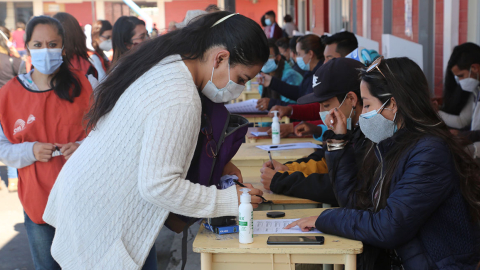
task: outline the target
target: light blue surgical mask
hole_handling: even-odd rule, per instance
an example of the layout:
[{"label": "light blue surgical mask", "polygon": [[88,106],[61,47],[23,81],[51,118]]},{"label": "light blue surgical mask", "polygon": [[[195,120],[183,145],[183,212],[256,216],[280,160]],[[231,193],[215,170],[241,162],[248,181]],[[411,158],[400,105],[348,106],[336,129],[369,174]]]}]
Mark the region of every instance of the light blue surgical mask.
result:
[{"label": "light blue surgical mask", "polygon": [[275,71],[278,67],[277,63],[276,65],[275,59],[268,59],[268,60],[264,65],[261,70],[264,73],[269,73]]},{"label": "light blue surgical mask", "polygon": [[[321,111],[323,112],[319,112],[320,116],[321,119],[324,124],[327,125],[326,120],[326,118],[329,113],[329,111]],[[352,128],[352,123],[351,116],[354,111],[352,107],[349,117],[347,119],[347,130],[351,130]],[[342,102],[338,107],[339,109],[342,106],[345,101],[347,96],[345,96],[344,100]]]},{"label": "light blue surgical mask", "polygon": [[41,73],[47,75],[53,74],[61,65],[63,63],[63,59],[62,54],[63,48],[44,48],[42,49],[31,49],[30,52],[32,65],[35,67],[33,68],[37,70]]},{"label": "light blue surgical mask", "polygon": [[321,111],[323,112],[319,112],[320,116],[321,119],[324,124],[326,125],[326,118],[329,112],[330,111]]},{"label": "light blue surgical mask", "polygon": [[373,110],[369,112],[361,114],[360,117],[362,118],[369,119],[378,114],[379,110],[380,112],[388,102],[390,100],[388,100],[377,110]]},{"label": "light blue surgical mask", "polygon": [[265,24],[268,26],[272,25],[272,23],[270,19],[265,19]]},{"label": "light blue surgical mask", "polygon": [[296,60],[297,64],[300,68],[301,69],[306,71],[310,71],[310,61],[307,63],[304,62],[303,57],[296,57]]}]

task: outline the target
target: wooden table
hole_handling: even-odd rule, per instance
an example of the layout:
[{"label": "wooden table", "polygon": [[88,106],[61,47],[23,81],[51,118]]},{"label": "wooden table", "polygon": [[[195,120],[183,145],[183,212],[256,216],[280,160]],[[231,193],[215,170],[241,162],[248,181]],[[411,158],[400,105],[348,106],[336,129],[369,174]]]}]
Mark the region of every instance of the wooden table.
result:
[{"label": "wooden table", "polygon": [[261,97],[261,96],[257,89],[252,88],[250,91],[244,90],[241,95],[237,98],[237,102],[242,101],[246,101],[252,99],[260,99]]},{"label": "wooden table", "polygon": [[[265,113],[263,114],[238,114],[241,116],[247,119],[249,123],[253,123],[255,127],[258,123],[266,122],[264,123],[270,123],[272,122],[272,118],[268,116],[269,115]],[[279,119],[279,122],[282,123],[289,124],[291,119],[285,116],[283,118]]]},{"label": "wooden table", "polygon": [[251,183],[254,187],[263,191],[263,197],[271,203],[263,203],[254,211],[276,210],[299,209],[309,209],[321,207],[321,203],[306,199],[288,196],[274,193],[264,188],[263,184],[256,182],[250,182],[251,180],[258,181],[257,179],[252,179],[251,177],[244,179],[244,183]]},{"label": "wooden table", "polygon": [[[285,270],[295,270],[295,264],[335,264],[335,269],[340,269],[340,265],[345,264],[345,270],[356,270],[356,255],[362,253],[363,249],[363,245],[360,241],[352,240],[336,236],[325,234],[308,234],[308,236],[324,236],[325,240],[324,245],[299,246],[290,245],[280,246],[267,245],[266,241],[269,235],[254,235],[254,242],[251,244],[240,244],[238,240],[238,234],[217,235],[207,230],[206,231],[202,225],[197,234],[193,244],[193,251],[201,254],[201,270],[218,270],[222,269],[235,270],[262,270],[266,269]],[[312,216],[318,216],[324,209],[285,210],[286,215],[285,219],[301,218]],[[254,211],[254,219],[268,219],[266,216],[266,211]],[[287,234],[291,236],[300,235],[304,236],[307,234]]]},{"label": "wooden table", "polygon": [[[263,145],[265,144],[253,143],[244,143],[240,148],[235,156],[233,157],[232,162],[235,165],[241,170],[243,177],[260,176],[260,170],[265,162],[269,160],[268,152],[255,147],[258,145]],[[292,161],[308,156],[316,150],[308,148],[308,149],[281,150],[275,151],[271,151],[272,159],[276,160],[282,164],[287,162]]]},{"label": "wooden table", "polygon": [[[269,136],[255,136],[250,133],[255,132],[266,132],[271,128],[269,127],[249,127],[248,130],[246,137],[246,143],[258,143],[271,144],[272,140],[273,139]],[[319,143],[319,141],[317,141],[310,135],[299,137],[292,133],[292,134],[285,138],[281,138],[281,143],[303,142],[310,142]]]}]

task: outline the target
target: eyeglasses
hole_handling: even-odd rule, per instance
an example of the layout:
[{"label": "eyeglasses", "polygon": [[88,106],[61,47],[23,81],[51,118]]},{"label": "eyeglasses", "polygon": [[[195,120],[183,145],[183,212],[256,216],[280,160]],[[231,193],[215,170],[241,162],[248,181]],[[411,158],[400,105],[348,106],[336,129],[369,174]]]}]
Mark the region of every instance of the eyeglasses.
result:
[{"label": "eyeglasses", "polygon": [[367,69],[366,72],[368,73],[372,71],[376,68],[381,74],[385,79],[386,79],[385,75],[382,72],[379,67],[379,66],[381,63],[383,59],[383,56],[378,57]]},{"label": "eyeglasses", "polygon": [[207,138],[206,149],[206,153],[208,157],[212,158],[216,158],[217,156],[217,144],[214,139],[213,136],[213,130],[212,125],[207,115],[203,113],[202,118],[203,126],[201,129],[202,134],[204,134]]}]

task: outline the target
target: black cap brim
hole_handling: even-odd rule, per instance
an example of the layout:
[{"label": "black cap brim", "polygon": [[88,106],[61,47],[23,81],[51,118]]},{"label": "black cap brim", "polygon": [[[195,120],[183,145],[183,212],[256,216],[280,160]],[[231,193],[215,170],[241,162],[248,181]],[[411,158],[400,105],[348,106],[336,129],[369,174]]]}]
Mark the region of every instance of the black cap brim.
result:
[{"label": "black cap brim", "polygon": [[301,97],[297,100],[297,104],[300,105],[315,103],[320,103],[328,100],[334,97],[335,97],[335,95],[331,95],[319,97],[315,96],[314,92]]}]

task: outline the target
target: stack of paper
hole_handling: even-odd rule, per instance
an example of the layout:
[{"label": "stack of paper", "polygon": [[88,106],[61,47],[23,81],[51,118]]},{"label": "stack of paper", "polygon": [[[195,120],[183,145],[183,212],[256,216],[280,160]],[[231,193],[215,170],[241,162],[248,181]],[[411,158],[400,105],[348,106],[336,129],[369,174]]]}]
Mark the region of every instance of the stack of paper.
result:
[{"label": "stack of paper", "polygon": [[225,105],[225,106],[230,113],[260,113],[258,114],[264,113],[268,113],[268,110],[262,110],[264,111],[259,110],[256,108],[258,100],[256,99],[253,99],[245,101],[229,104]]},{"label": "stack of paper", "polygon": [[251,132],[252,135],[258,137],[264,137],[269,136],[268,133],[269,132]]},{"label": "stack of paper", "polygon": [[290,229],[284,229],[284,227],[299,219],[269,219],[265,220],[253,220],[253,228],[254,226],[253,233],[256,234],[288,234],[311,233],[322,233],[316,229],[306,232],[301,231],[300,227],[296,226]]}]

